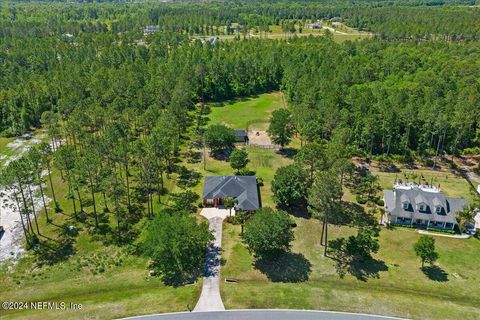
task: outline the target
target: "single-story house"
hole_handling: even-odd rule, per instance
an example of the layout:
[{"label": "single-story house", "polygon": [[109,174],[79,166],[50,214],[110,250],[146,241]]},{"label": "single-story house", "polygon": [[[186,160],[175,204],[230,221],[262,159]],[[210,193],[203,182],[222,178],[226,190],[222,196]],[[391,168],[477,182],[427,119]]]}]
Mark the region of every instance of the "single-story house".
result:
[{"label": "single-story house", "polygon": [[448,230],[452,230],[457,223],[455,213],[461,211],[467,205],[467,201],[462,198],[455,198],[447,197],[436,187],[411,183],[395,183],[393,190],[384,190],[384,201],[386,214],[384,218],[386,222],[394,224],[411,225],[421,228],[425,228],[429,227]]},{"label": "single-story house", "polygon": [[154,33],[158,31],[159,30],[159,26],[157,25],[149,25],[144,28],[144,35],[149,35]]},{"label": "single-story house", "polygon": [[236,211],[254,211],[259,209],[259,197],[256,176],[209,176],[205,178],[205,182],[203,190],[203,201],[205,206],[222,206],[225,198],[233,198],[236,203],[234,207]]},{"label": "single-story house", "polygon": [[308,24],[307,27],[311,29],[321,29],[322,27],[323,26],[319,23],[310,23],[312,24]]},{"label": "single-story house", "polygon": [[247,143],[249,139],[248,136],[248,134],[246,130],[234,130],[234,133],[236,138],[236,142],[242,142]]}]

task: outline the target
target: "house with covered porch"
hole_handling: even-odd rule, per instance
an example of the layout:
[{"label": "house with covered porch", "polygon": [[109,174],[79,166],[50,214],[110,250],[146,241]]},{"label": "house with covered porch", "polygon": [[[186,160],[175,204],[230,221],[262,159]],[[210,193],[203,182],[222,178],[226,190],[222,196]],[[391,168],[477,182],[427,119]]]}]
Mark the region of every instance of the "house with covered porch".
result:
[{"label": "house with covered porch", "polygon": [[458,198],[446,197],[437,187],[425,185],[420,185],[413,183],[395,183],[392,190],[384,190],[384,199],[386,215],[384,217],[384,223],[398,224],[403,225],[411,225],[420,228],[435,228],[445,230],[452,230],[457,222],[455,214],[467,206],[467,201],[462,198]]}]

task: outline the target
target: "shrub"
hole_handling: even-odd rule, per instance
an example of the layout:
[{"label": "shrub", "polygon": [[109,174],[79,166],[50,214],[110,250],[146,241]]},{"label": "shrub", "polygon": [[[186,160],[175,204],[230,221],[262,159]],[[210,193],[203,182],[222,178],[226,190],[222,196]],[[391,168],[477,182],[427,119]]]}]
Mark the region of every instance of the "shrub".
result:
[{"label": "shrub", "polygon": [[427,231],[437,232],[438,233],[455,234],[455,231],[453,230],[445,230],[429,227],[428,226]]},{"label": "shrub", "polygon": [[365,205],[367,201],[360,195],[356,195],[356,202],[363,205],[364,203]]}]

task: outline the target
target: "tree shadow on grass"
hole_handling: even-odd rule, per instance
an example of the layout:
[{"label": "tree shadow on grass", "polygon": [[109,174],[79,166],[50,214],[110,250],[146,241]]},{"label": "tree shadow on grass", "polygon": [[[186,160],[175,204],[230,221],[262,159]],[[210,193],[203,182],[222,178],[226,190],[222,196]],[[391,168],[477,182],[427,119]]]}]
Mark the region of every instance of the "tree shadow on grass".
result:
[{"label": "tree shadow on grass", "polygon": [[302,282],[307,281],[311,272],[311,263],[302,254],[289,252],[284,252],[275,258],[269,259],[262,258],[257,260],[254,265],[259,270],[267,276],[272,282]]},{"label": "tree shadow on grass", "polygon": [[309,212],[307,207],[306,204],[300,204],[296,205],[288,207],[281,207],[279,208],[287,212],[293,216],[296,217],[300,218],[309,219],[311,218],[311,213]]},{"label": "tree shadow on grass", "polygon": [[384,272],[388,271],[388,266],[382,261],[371,258],[362,261],[354,260],[349,264],[347,269],[350,274],[359,280],[366,282],[370,278],[380,278],[380,272]]},{"label": "tree shadow on grass", "polygon": [[75,250],[73,245],[74,243],[73,239],[69,238],[64,238],[57,241],[42,241],[34,248],[34,252],[37,259],[37,263],[40,265],[53,265],[60,262],[68,260],[68,258],[74,254]]},{"label": "tree shadow on grass", "polygon": [[434,265],[430,266],[426,266],[422,268],[421,269],[424,274],[431,280],[441,282],[445,282],[449,281],[448,277],[448,273],[444,271],[441,267]]},{"label": "tree shadow on grass", "polygon": [[283,156],[291,159],[298,153],[298,149],[293,148],[289,147],[288,147],[278,150],[278,154],[279,154]]}]

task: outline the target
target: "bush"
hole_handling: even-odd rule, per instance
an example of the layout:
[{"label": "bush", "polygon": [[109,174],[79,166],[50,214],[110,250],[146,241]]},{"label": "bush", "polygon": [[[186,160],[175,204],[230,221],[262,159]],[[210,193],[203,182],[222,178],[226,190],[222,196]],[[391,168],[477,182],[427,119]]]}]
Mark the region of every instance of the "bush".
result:
[{"label": "bush", "polygon": [[356,202],[363,205],[364,203],[365,205],[367,201],[360,195],[356,195]]},{"label": "bush", "polygon": [[376,202],[377,205],[383,207],[385,204],[383,199],[378,199]]},{"label": "bush", "polygon": [[462,151],[462,155],[476,155],[480,154],[480,147],[474,147],[472,148],[466,148]]},{"label": "bush", "polygon": [[438,233],[454,234],[457,233],[453,230],[445,230],[429,227],[427,227],[427,231],[437,232]]},{"label": "bush", "polygon": [[257,183],[259,186],[263,186],[264,184],[263,178],[262,177],[258,177],[257,175],[256,181],[257,179]]},{"label": "bush", "polygon": [[405,228],[412,229],[416,229],[416,226],[408,225],[393,223],[389,223],[390,226]]}]

